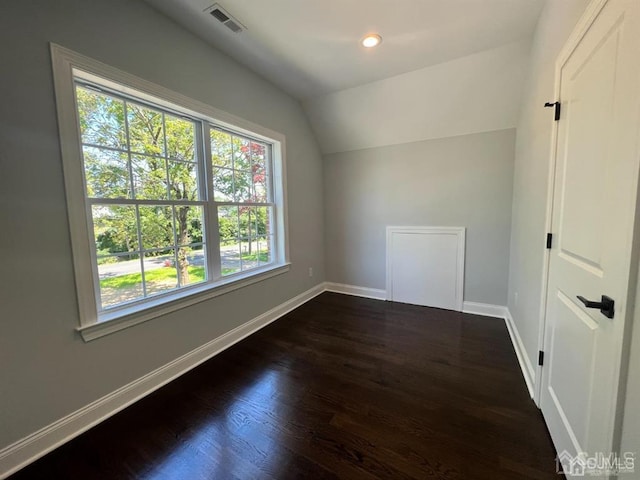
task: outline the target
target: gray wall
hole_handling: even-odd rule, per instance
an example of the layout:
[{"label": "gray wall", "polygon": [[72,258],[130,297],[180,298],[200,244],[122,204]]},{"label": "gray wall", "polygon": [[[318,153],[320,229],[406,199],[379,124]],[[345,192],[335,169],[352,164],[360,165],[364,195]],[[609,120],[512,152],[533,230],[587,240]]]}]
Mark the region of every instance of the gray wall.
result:
[{"label": "gray wall", "polygon": [[[2,97],[0,104],[0,248],[2,255],[0,266],[0,449],[159,367],[323,281],[322,166],[320,153],[299,103],[221,53],[212,48],[138,0],[6,0],[0,3],[0,90]],[[74,330],[79,324],[76,301],[48,41],[59,44],[136,75],[287,135],[287,143],[290,249],[293,266],[288,273],[85,344]],[[308,277],[308,267],[314,267],[315,277]]]},{"label": "gray wall", "polygon": [[385,289],[385,228],[390,225],[449,226],[467,226],[465,286],[464,300],[501,305],[506,305],[515,129],[497,131],[332,154],[324,157],[326,268],[328,281],[378,289]]},{"label": "gray wall", "polygon": [[527,356],[531,364],[535,366],[538,347],[538,333],[540,322],[540,305],[542,282],[549,160],[553,122],[551,110],[543,108],[544,102],[554,101],[554,86],[555,62],[560,50],[589,2],[585,0],[557,0],[547,2],[539,20],[532,44],[530,72],[525,86],[521,109],[521,116],[517,126],[516,154],[513,185],[513,202],[510,258],[508,307],[524,344]]}]

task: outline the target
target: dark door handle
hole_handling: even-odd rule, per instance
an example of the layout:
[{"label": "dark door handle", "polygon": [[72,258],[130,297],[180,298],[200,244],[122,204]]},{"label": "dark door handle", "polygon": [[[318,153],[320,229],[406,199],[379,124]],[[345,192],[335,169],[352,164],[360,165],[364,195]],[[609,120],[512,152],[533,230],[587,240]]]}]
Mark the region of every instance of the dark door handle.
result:
[{"label": "dark door handle", "polygon": [[614,318],[614,300],[608,296],[602,295],[600,302],[597,302],[588,300],[582,296],[578,295],[577,298],[588,308],[598,308],[602,314],[609,318]]}]

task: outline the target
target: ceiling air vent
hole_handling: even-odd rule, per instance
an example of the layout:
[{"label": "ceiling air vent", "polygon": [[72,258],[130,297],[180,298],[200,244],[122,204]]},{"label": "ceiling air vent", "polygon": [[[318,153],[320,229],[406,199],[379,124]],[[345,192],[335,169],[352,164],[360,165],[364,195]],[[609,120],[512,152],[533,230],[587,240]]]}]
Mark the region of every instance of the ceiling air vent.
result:
[{"label": "ceiling air vent", "polygon": [[218,8],[216,8],[209,13],[218,20],[223,23],[229,20],[230,20],[229,17]]},{"label": "ceiling air vent", "polygon": [[215,4],[204,10],[234,33],[238,33],[246,29],[238,20],[234,18],[218,4]]}]

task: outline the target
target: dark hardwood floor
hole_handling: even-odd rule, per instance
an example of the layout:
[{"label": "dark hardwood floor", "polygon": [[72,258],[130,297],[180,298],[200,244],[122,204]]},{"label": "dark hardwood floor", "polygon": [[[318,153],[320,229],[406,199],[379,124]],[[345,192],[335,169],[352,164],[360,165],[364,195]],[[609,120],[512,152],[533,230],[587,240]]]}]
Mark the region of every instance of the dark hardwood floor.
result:
[{"label": "dark hardwood floor", "polygon": [[555,471],[555,453],[539,411],[529,397],[503,320],[329,293],[325,293],[17,473],[11,479],[243,479],[333,478],[356,479],[559,479]]}]

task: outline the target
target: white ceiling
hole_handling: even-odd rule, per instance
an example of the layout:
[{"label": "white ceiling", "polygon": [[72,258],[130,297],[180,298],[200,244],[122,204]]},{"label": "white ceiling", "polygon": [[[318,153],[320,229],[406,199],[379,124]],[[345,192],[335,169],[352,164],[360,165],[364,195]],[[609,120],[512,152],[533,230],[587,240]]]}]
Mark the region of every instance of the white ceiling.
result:
[{"label": "white ceiling", "polygon": [[[222,7],[248,28],[238,35],[233,33],[204,11],[217,0],[146,0],[151,4],[185,27],[299,99],[307,99],[412,71],[530,37],[545,0],[267,0],[218,0]],[[358,41],[368,32],[379,32],[384,42],[376,49],[364,49]]]}]

